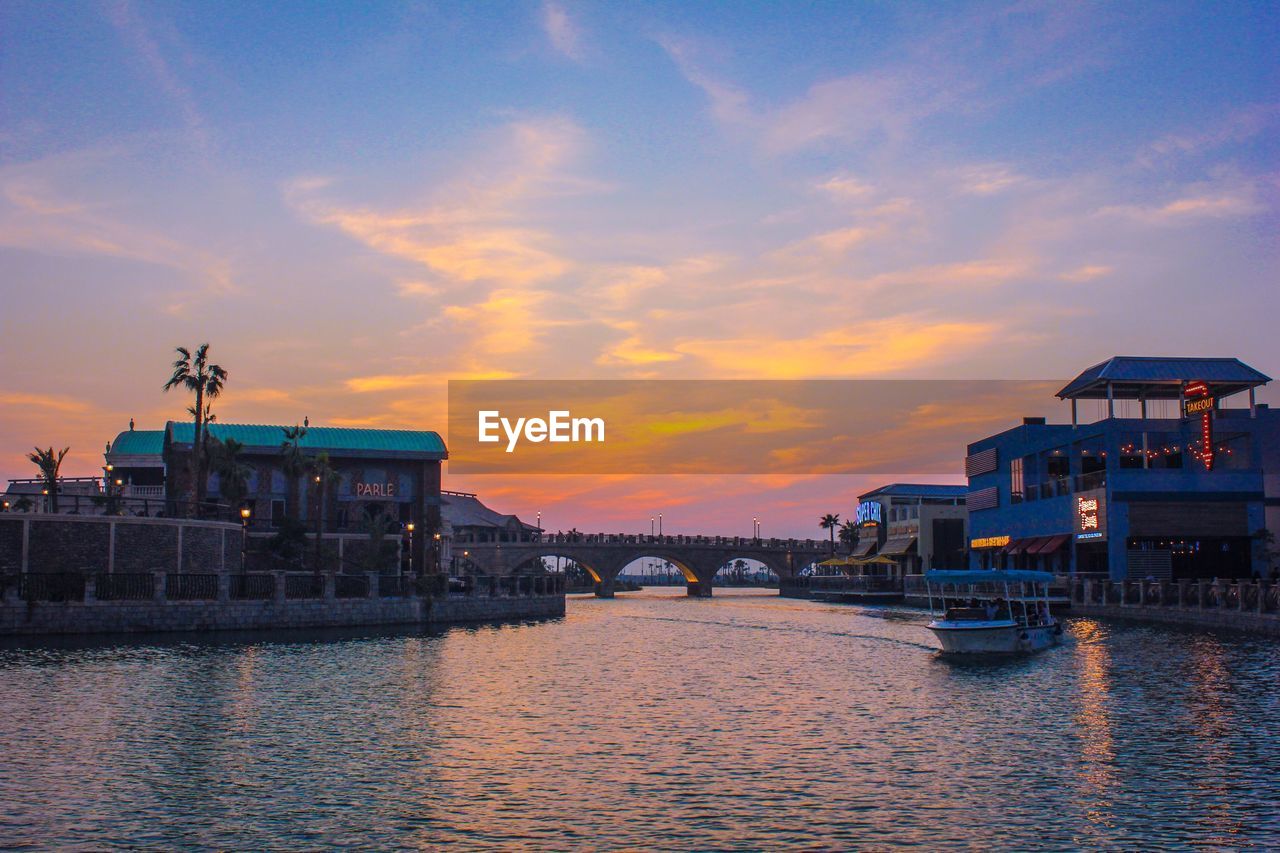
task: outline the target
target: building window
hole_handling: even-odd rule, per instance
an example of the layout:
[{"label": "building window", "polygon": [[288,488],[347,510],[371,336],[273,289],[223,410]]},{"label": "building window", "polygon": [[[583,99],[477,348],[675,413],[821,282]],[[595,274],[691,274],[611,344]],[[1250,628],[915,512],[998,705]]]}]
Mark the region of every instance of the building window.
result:
[{"label": "building window", "polygon": [[1020,457],[1011,460],[1010,467],[1010,490],[1011,502],[1017,502],[1022,500],[1024,489],[1024,482],[1023,459]]},{"label": "building window", "polygon": [[281,527],[285,516],[285,500],[271,500],[271,526],[277,528]]}]

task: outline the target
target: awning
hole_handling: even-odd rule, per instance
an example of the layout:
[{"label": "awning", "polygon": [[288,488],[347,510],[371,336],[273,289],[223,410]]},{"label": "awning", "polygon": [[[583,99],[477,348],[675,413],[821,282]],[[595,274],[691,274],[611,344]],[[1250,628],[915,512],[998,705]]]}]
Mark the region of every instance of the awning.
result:
[{"label": "awning", "polygon": [[1034,537],[1023,540],[1021,552],[1030,555],[1038,553],[1039,548],[1047,542],[1049,537]]},{"label": "awning", "polygon": [[1010,543],[1003,548],[1003,553],[1014,555],[1022,553],[1025,548],[1032,540],[1026,539],[1012,539]]},{"label": "awning", "polygon": [[896,556],[908,554],[916,543],[916,537],[912,536],[892,538],[890,538],[880,550],[880,555]]},{"label": "awning", "polygon": [[1051,554],[1059,550],[1070,537],[1069,533],[1046,538],[1040,546],[1034,551],[1027,552],[1043,555]]},{"label": "awning", "polygon": [[860,539],[850,556],[856,557],[864,557],[868,555],[878,542],[875,538]]}]

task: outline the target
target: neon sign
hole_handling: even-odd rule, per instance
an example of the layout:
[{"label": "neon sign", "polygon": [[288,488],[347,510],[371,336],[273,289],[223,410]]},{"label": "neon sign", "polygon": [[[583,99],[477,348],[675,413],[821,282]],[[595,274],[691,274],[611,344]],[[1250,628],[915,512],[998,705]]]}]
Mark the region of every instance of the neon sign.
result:
[{"label": "neon sign", "polygon": [[396,485],[390,482],[384,483],[373,483],[355,482],[356,498],[389,498],[396,497]]},{"label": "neon sign", "polygon": [[863,502],[858,505],[855,515],[855,521],[858,526],[872,526],[880,524],[882,520],[882,507],[880,503],[876,502]]},{"label": "neon sign", "polygon": [[1104,539],[1106,534],[1105,498],[1101,490],[1097,492],[1078,494],[1076,500],[1075,524],[1074,529],[1076,540]]},{"label": "neon sign", "polygon": [[973,549],[994,548],[1007,546],[1011,541],[1011,536],[1007,535],[994,536],[975,538],[971,539],[970,546]]},{"label": "neon sign", "polygon": [[1201,420],[1201,452],[1199,456],[1207,471],[1212,470],[1214,455],[1212,428],[1212,412],[1216,402],[1205,382],[1195,381],[1187,384],[1184,389],[1184,416],[1190,418],[1199,413]]}]

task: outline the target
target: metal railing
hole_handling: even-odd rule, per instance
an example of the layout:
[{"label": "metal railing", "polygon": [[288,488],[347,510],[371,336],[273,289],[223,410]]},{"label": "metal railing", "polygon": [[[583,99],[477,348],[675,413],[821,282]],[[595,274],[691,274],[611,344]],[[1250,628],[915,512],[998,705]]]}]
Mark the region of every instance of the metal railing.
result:
[{"label": "metal railing", "polygon": [[285,599],[314,599],[323,597],[323,577],[313,574],[293,574],[285,576]]},{"label": "metal railing", "polygon": [[270,600],[275,597],[276,579],[274,575],[258,573],[259,574],[240,574],[231,576],[229,593],[232,600]]},{"label": "metal railing", "polygon": [[[370,596],[370,574],[260,573],[168,573],[157,571],[126,573],[74,572],[0,574],[0,601],[9,605],[20,601],[46,603],[72,602],[90,604],[131,601],[192,602],[353,599]],[[448,595],[491,597],[521,597],[565,594],[565,577],[558,575],[470,576],[452,578],[441,573],[423,576],[381,575],[377,577],[377,597],[442,597]]]},{"label": "metal railing", "polygon": [[165,597],[169,600],[180,601],[203,600],[218,600],[219,574],[168,574],[166,578]]},{"label": "metal railing", "polygon": [[1280,583],[1264,580],[1181,579],[1177,580],[1111,580],[1075,579],[1070,589],[1072,602],[1083,605],[1107,605],[1140,608],[1174,608],[1246,612],[1260,614],[1280,614]]},{"label": "metal railing", "polygon": [[868,576],[817,576],[809,578],[809,590],[814,593],[832,592],[903,593],[903,581],[899,578]]},{"label": "metal railing", "polygon": [[25,601],[56,602],[83,601],[85,597],[86,576],[82,573],[68,572],[58,573],[30,573],[21,575],[19,582],[19,597]]},{"label": "metal railing", "polygon": [[334,576],[334,594],[336,598],[363,598],[369,595],[369,577],[362,575],[344,575],[340,574]]},{"label": "metal railing", "polygon": [[156,578],[154,573],[99,573],[95,575],[94,598],[101,601],[151,600],[155,594]]}]

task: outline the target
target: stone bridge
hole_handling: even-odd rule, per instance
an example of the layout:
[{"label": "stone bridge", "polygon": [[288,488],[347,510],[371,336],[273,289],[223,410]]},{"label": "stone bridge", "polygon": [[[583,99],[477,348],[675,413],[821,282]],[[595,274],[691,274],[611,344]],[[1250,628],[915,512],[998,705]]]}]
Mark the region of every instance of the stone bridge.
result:
[{"label": "stone bridge", "polygon": [[558,534],[543,536],[540,541],[512,543],[454,543],[453,554],[460,567],[468,571],[494,575],[508,575],[542,571],[541,558],[562,557],[573,561],[588,571],[596,582],[596,595],[612,598],[616,578],[625,566],[639,559],[649,558],[669,562],[683,573],[691,596],[710,596],[714,577],[720,568],[738,559],[754,560],[763,564],[781,578],[793,577],[806,566],[829,555],[830,543],[820,540],[773,539],[743,537],[601,534]]}]

